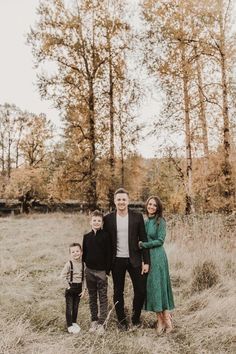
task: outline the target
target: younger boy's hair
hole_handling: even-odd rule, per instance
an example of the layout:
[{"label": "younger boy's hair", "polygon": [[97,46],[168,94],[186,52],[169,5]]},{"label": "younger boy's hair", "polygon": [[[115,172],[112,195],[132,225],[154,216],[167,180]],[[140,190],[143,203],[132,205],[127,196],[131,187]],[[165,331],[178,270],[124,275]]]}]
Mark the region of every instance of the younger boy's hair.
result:
[{"label": "younger boy's hair", "polygon": [[70,253],[70,249],[73,247],[79,246],[77,247],[81,248],[79,249],[82,250],[82,247],[80,243],[74,243],[76,242],[72,243],[69,245],[69,251]]},{"label": "younger boy's hair", "polygon": [[94,210],[91,214],[91,218],[94,217],[101,217],[103,220],[103,213],[101,211],[96,209],[97,210]]}]

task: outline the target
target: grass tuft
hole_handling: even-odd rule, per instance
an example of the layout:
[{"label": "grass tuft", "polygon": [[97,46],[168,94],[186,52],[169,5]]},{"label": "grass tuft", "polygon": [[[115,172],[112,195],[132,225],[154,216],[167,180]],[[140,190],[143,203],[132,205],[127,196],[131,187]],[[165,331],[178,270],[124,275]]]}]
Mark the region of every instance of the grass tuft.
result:
[{"label": "grass tuft", "polygon": [[219,282],[219,276],[218,269],[214,262],[212,261],[205,261],[201,264],[199,264],[194,267],[193,272],[193,278],[191,286],[192,292],[198,292],[203,290],[208,289],[215,285]]}]

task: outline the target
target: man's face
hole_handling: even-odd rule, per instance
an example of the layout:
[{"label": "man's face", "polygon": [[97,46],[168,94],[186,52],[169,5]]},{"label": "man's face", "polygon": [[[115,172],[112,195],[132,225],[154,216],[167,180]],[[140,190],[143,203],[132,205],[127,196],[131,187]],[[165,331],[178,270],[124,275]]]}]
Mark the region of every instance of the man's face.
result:
[{"label": "man's face", "polygon": [[115,195],[114,201],[117,211],[119,211],[123,212],[128,211],[128,207],[129,199],[127,194],[125,193],[119,193]]}]

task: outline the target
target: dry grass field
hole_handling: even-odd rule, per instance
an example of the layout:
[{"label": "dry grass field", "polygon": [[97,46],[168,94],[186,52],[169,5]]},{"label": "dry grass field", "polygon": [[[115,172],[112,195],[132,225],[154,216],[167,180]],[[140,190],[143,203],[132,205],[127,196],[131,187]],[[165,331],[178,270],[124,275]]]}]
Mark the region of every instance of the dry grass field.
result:
[{"label": "dry grass field", "polygon": [[[83,233],[89,229],[87,217],[82,215],[49,214],[45,215],[13,216],[0,219],[1,275],[1,288],[0,303],[1,307],[0,328],[0,354],[7,354],[93,354],[109,353],[118,354],[150,354],[155,353],[180,354],[236,353],[236,333],[235,326],[236,310],[235,257],[234,240],[236,225],[235,216],[227,217],[212,215],[183,219],[168,219],[168,236],[165,248],[168,254],[176,306],[173,316],[175,329],[171,334],[157,337],[153,328],[155,316],[151,313],[142,312],[143,328],[121,333],[116,330],[114,311],[111,311],[106,334],[101,337],[88,333],[90,322],[89,318],[88,299],[83,299],[80,304],[78,321],[82,328],[81,334],[71,335],[66,332],[64,309],[64,290],[60,285],[59,274],[68,256],[68,244],[74,241],[81,241]],[[131,307],[131,285],[127,277],[126,288],[126,305],[129,312]],[[112,310],[112,282],[109,278],[109,295],[110,307]]]}]

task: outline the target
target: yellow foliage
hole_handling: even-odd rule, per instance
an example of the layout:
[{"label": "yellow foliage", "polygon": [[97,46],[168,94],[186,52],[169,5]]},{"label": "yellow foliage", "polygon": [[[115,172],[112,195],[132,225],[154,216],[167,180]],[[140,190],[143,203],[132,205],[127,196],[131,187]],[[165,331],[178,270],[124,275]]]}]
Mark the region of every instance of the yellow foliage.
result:
[{"label": "yellow foliage", "polygon": [[31,190],[31,195],[43,198],[47,195],[47,187],[44,180],[43,173],[43,169],[23,168],[12,170],[12,174],[8,184],[7,185],[5,191],[5,198],[15,198]]}]

